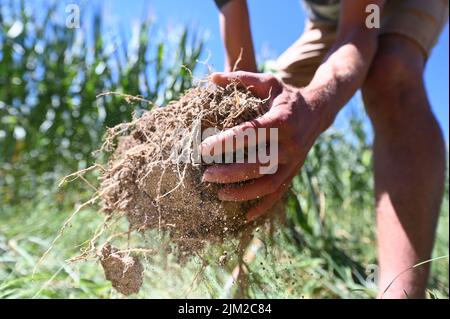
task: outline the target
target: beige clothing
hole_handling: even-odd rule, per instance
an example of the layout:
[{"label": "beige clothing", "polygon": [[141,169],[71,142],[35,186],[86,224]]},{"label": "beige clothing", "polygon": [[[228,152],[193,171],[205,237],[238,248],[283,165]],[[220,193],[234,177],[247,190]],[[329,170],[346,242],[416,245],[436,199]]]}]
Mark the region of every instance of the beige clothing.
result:
[{"label": "beige clothing", "polygon": [[[381,16],[381,26],[380,35],[387,34],[398,34],[414,41],[423,50],[425,57],[429,56],[433,47],[436,43],[440,34],[448,19],[449,0],[387,0]],[[310,82],[315,72],[334,43],[336,39],[337,27],[336,23],[330,23],[318,21],[307,21],[304,33],[298,40],[279,57],[276,64],[277,74],[284,82],[298,87],[305,86]]]}]

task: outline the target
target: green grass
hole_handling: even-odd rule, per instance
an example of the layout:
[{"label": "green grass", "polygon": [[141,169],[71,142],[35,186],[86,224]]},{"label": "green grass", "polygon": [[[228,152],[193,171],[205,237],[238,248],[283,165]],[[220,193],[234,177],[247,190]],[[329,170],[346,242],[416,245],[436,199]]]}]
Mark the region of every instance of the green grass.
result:
[{"label": "green grass", "polygon": [[[203,39],[193,30],[184,29],[173,33],[173,40],[157,36],[158,28],[148,19],[142,21],[128,38],[117,26],[106,25],[101,10],[93,10],[92,14],[81,8],[83,24],[90,25],[88,30],[67,28],[62,17],[66,16],[64,3],[52,0],[39,0],[41,10],[32,10],[32,4],[27,1],[0,0],[0,198],[8,202],[33,196],[36,188],[44,176],[48,181],[66,172],[86,168],[95,158],[91,152],[100,146],[102,138],[107,128],[131,120],[133,111],[140,112],[153,106],[148,103],[135,101],[130,105],[116,95],[109,94],[97,99],[98,94],[109,92],[118,92],[142,97],[159,105],[176,98],[192,85],[193,79],[187,69],[194,70],[203,51]],[[129,42],[131,38],[139,39],[134,43]]]},{"label": "green grass", "polygon": [[[201,256],[208,264],[201,273],[202,261],[195,257],[185,265],[180,265],[174,256],[160,252],[147,257],[146,274],[143,290],[132,298],[176,298],[193,297],[208,298],[244,296],[249,297],[284,298],[373,298],[376,294],[375,286],[367,278],[376,263],[373,206],[360,207],[353,202],[354,198],[341,202],[335,198],[325,196],[323,200],[322,217],[316,215],[313,208],[308,206],[308,198],[312,195],[307,191],[301,173],[294,183],[294,192],[299,201],[290,198],[287,226],[276,226],[272,237],[268,236],[264,230],[254,234],[264,242],[264,246],[258,251],[256,259],[248,263],[248,289],[240,291],[235,287],[230,292],[225,289],[231,271],[236,264],[236,258],[222,267],[218,265],[218,259],[224,249],[230,250],[235,243],[229,244],[225,247],[209,247]],[[99,262],[91,261],[69,265],[65,260],[79,253],[81,245],[90,238],[103,219],[94,208],[84,210],[77,216],[33,275],[33,271],[38,261],[59,231],[64,221],[74,209],[74,203],[80,203],[88,197],[81,190],[70,189],[57,192],[51,191],[47,195],[10,206],[4,205],[0,213],[0,298],[122,298],[104,278]],[[449,264],[448,257],[434,262],[429,287],[429,297],[448,298],[449,294],[448,278]],[[444,256],[448,254],[449,225],[448,194],[447,190],[439,225],[434,257]],[[156,234],[149,233],[135,241],[156,249],[159,243]],[[318,172],[312,182],[325,188],[327,180]],[[305,168],[311,168],[317,155],[315,149]],[[364,192],[370,199],[371,187]],[[344,178],[341,183],[351,182]],[[302,216],[299,211],[308,212]]]},{"label": "green grass", "polygon": [[[78,31],[66,28],[57,17],[65,9],[54,1],[43,1],[47,13],[42,17],[35,16],[35,10],[25,10],[26,1],[0,0],[0,266],[0,298],[122,298],[105,279],[99,263],[95,260],[71,265],[65,261],[78,254],[103,220],[94,207],[83,210],[74,219],[42,263],[37,263],[59,232],[64,222],[77,205],[87,200],[89,195],[78,184],[56,191],[57,177],[87,166],[93,161],[91,152],[99,147],[105,129],[131,118],[132,110],[141,111],[151,106],[144,104],[131,107],[115,96],[96,99],[97,94],[107,91],[116,91],[137,95],[162,104],[175,98],[192,85],[193,80],[186,67],[194,71],[198,60],[202,58],[203,42],[192,30],[184,29],[174,43],[153,37],[155,26],[148,21],[143,21],[136,36],[140,39],[135,46],[129,46],[126,38],[115,39],[112,35],[115,27],[103,25],[100,11],[84,19],[92,19],[92,41],[76,41]],[[299,175],[295,179],[288,207],[286,225],[274,227],[272,237],[262,230],[254,235],[264,242],[255,259],[248,263],[248,286],[226,288],[230,273],[237,262],[236,256],[223,267],[217,264],[222,251],[232,249],[237,242],[227,243],[226,247],[208,247],[202,255],[180,266],[175,257],[160,252],[157,234],[133,235],[133,242],[157,250],[155,254],[146,256],[146,276],[143,289],[136,297],[198,297],[369,298],[376,296],[375,285],[368,279],[376,263],[371,165],[371,147],[362,113],[358,111],[348,118],[349,127],[339,131],[331,130],[316,143]],[[434,262],[429,286],[430,297],[449,298],[449,261],[445,258]],[[448,255],[449,241],[448,184],[433,257]],[[7,36],[14,24],[31,26]],[[53,57],[73,56],[70,64]],[[41,78],[33,77],[37,69],[41,70]],[[19,127],[26,134],[16,134]],[[43,47],[40,54],[35,47]]]}]

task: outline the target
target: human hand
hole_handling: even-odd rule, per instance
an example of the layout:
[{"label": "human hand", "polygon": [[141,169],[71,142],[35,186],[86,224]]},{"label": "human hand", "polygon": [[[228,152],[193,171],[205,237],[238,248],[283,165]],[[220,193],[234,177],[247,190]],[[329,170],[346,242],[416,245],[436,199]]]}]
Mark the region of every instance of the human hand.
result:
[{"label": "human hand", "polygon": [[[322,114],[317,107],[307,102],[301,89],[286,86],[273,76],[266,74],[259,74],[239,71],[228,73],[216,73],[212,75],[212,80],[216,85],[224,87],[233,82],[237,82],[261,99],[268,99],[269,111],[257,119],[243,123],[233,128],[207,138],[200,144],[202,156],[215,156],[214,151],[218,150],[224,150],[227,142],[236,141],[237,134],[244,134],[245,130],[264,128],[268,130],[273,127],[278,129],[277,141],[270,140],[269,143],[278,142],[278,170],[273,174],[268,175],[261,174],[261,163],[244,163],[216,164],[206,169],[203,176],[204,181],[223,184],[235,183],[245,181],[250,181],[240,186],[230,185],[226,186],[218,192],[219,199],[225,201],[245,201],[261,198],[261,201],[247,212],[247,218],[250,222],[262,215],[274,206],[282,197],[287,190],[293,178],[304,163],[307,154],[317,138],[325,128]],[[238,146],[234,143],[234,147],[244,147],[245,145]]]}]

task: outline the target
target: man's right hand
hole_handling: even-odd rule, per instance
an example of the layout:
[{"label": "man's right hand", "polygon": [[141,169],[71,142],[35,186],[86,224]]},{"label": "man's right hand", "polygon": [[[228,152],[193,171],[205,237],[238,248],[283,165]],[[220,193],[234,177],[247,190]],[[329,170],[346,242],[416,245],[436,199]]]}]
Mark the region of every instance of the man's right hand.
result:
[{"label": "man's right hand", "polygon": [[[278,169],[274,174],[266,175],[261,174],[260,163],[244,163],[220,164],[209,167],[204,173],[203,180],[209,182],[227,184],[249,180],[253,181],[242,186],[227,186],[220,190],[218,195],[221,200],[228,201],[246,201],[261,198],[261,202],[250,210],[246,216],[250,221],[262,215],[276,204],[281,198],[290,185],[291,181],[303,164],[308,153],[317,138],[328,126],[324,110],[313,105],[306,101],[301,89],[286,86],[273,76],[268,74],[259,74],[240,71],[229,73],[216,73],[212,75],[212,81],[218,85],[224,87],[231,83],[237,83],[249,89],[254,94],[263,100],[269,98],[269,111],[260,117],[205,139],[201,145],[202,156],[214,156],[219,155],[209,153],[218,150],[225,150],[227,144],[237,147],[236,143],[229,143],[237,139],[237,135],[244,134],[247,129],[262,129],[278,128],[278,141]],[[266,138],[270,136],[266,133]]]}]

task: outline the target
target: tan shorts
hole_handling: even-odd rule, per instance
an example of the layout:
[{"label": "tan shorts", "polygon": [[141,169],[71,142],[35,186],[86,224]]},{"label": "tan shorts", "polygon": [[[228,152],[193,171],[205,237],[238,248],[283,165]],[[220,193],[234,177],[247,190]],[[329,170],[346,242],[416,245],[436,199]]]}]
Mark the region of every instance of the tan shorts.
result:
[{"label": "tan shorts", "polygon": [[[397,34],[408,38],[416,42],[423,51],[425,57],[428,57],[448,19],[449,0],[387,0],[386,5],[381,15],[381,29],[380,34]],[[310,81],[325,56],[332,46],[336,39],[337,27],[335,24],[328,24],[321,22],[317,22],[307,21],[303,35],[289,48],[279,57],[276,64],[277,76],[287,83],[299,87],[306,86]]]}]

